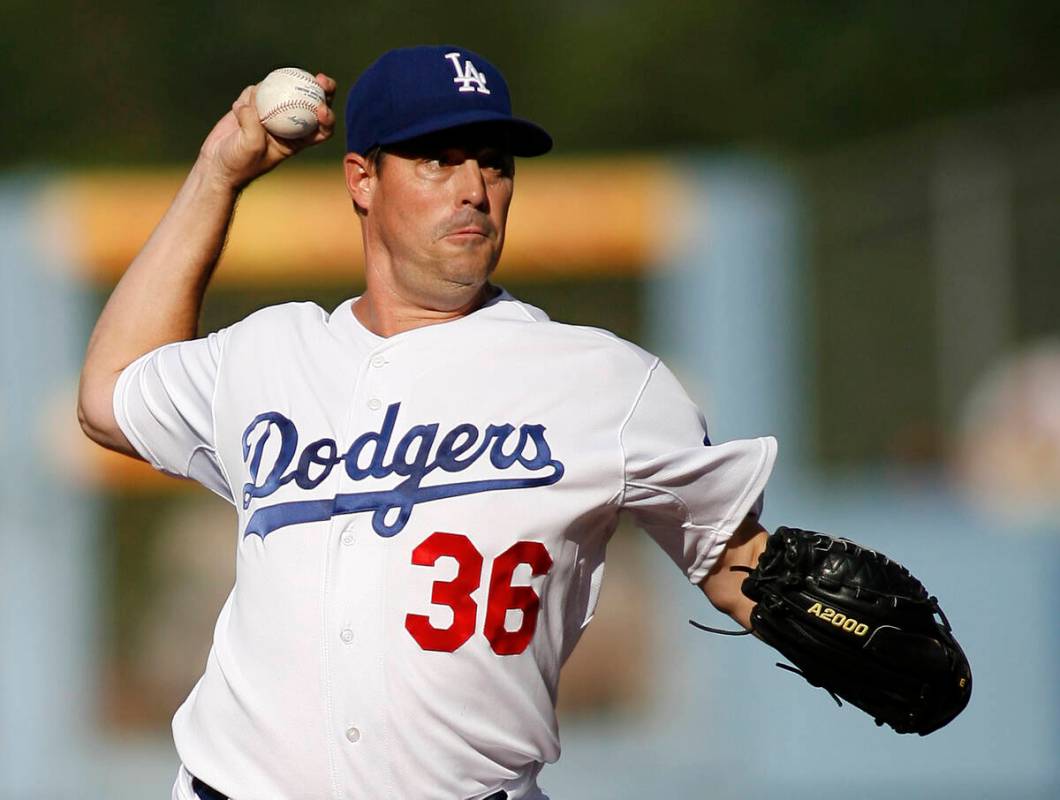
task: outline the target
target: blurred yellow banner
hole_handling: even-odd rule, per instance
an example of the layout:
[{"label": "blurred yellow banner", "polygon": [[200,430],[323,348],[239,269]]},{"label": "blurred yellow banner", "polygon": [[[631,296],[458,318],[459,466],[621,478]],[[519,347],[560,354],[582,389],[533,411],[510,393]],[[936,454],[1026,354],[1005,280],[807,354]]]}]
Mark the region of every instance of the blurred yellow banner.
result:
[{"label": "blurred yellow banner", "polygon": [[[526,279],[563,275],[626,274],[650,267],[661,247],[674,235],[683,188],[675,173],[660,160],[632,157],[519,164],[502,268],[505,275]],[[360,231],[339,168],[282,168],[251,186],[242,197],[215,282],[227,285],[298,282],[299,276],[312,276],[315,281],[349,282],[351,271],[362,269]],[[47,247],[62,249],[62,260],[72,265],[83,280],[105,284],[115,282],[149,236],[179,188],[184,174],[170,171],[119,171],[73,174],[60,179],[43,194],[39,206],[39,229]]]}]

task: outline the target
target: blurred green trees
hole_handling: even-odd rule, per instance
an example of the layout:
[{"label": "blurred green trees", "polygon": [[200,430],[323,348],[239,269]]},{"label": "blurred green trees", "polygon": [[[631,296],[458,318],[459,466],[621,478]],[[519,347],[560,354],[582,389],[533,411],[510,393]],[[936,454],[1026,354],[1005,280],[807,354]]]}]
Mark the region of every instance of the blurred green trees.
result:
[{"label": "blurred green trees", "polygon": [[[193,156],[208,128],[244,86],[278,65],[297,64],[334,74],[343,93],[357,73],[386,48],[407,44],[452,41],[482,52],[500,65],[513,85],[516,112],[541,121],[555,134],[560,153],[655,148],[699,149],[738,142],[772,149],[810,151],[938,116],[997,105],[1022,96],[1060,91],[1060,5],[1023,0],[998,3],[863,3],[639,0],[496,0],[486,3],[398,0],[303,4],[266,0],[250,5],[224,0],[156,4],[118,0],[6,0],[0,32],[5,142],[2,164],[56,164],[183,163]],[[308,157],[328,160],[342,151],[337,140]]]}]

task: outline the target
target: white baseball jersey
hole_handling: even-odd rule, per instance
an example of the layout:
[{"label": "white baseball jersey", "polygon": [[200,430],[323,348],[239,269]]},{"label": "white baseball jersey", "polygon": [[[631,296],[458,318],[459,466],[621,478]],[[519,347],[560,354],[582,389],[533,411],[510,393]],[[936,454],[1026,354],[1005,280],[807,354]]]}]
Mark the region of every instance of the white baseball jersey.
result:
[{"label": "white baseball jersey", "polygon": [[220,613],[204,674],[173,720],[176,749],[189,772],[237,800],[355,798],[480,798],[502,788],[513,798],[543,798],[535,777],[560,751],[555,710],[560,667],[592,618],[603,574],[605,549],[620,511],[626,508],[694,583],[703,579],[744,516],[756,506],[774,462],[776,446],[772,437],[709,445],[702,416],[667,368],[655,357],[607,332],[551,322],[543,312],[504,293],[467,317],[382,338],[362,327],[346,301],[330,315],[310,302],[269,307],[205,339],[164,346],[127,367],[118,380],[113,406],[120,426],[137,450],[158,469],[195,479],[235,504],[238,517],[236,585]]}]

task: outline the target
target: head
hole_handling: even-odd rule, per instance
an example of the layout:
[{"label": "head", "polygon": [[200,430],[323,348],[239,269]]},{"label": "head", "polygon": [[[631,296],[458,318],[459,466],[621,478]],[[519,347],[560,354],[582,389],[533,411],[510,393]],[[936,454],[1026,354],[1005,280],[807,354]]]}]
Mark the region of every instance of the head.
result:
[{"label": "head", "polygon": [[346,182],[361,222],[369,282],[384,280],[408,299],[426,303],[443,302],[446,295],[459,296],[484,285],[500,258],[514,182],[514,157],[544,154],[552,146],[550,137],[538,126],[512,116],[504,77],[481,56],[452,46],[411,48],[388,52],[367,70],[350,91],[346,112],[347,129]]}]

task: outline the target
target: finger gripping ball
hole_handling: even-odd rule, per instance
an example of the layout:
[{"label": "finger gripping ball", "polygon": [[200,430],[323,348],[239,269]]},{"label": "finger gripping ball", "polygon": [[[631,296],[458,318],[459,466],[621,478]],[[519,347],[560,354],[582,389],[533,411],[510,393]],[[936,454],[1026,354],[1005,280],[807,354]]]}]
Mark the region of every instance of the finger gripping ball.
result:
[{"label": "finger gripping ball", "polygon": [[295,67],[286,67],[271,71],[256,88],[255,103],[259,118],[267,130],[275,136],[290,139],[299,139],[310,135],[319,127],[315,111],[316,107],[325,101],[324,91],[309,72]]}]

